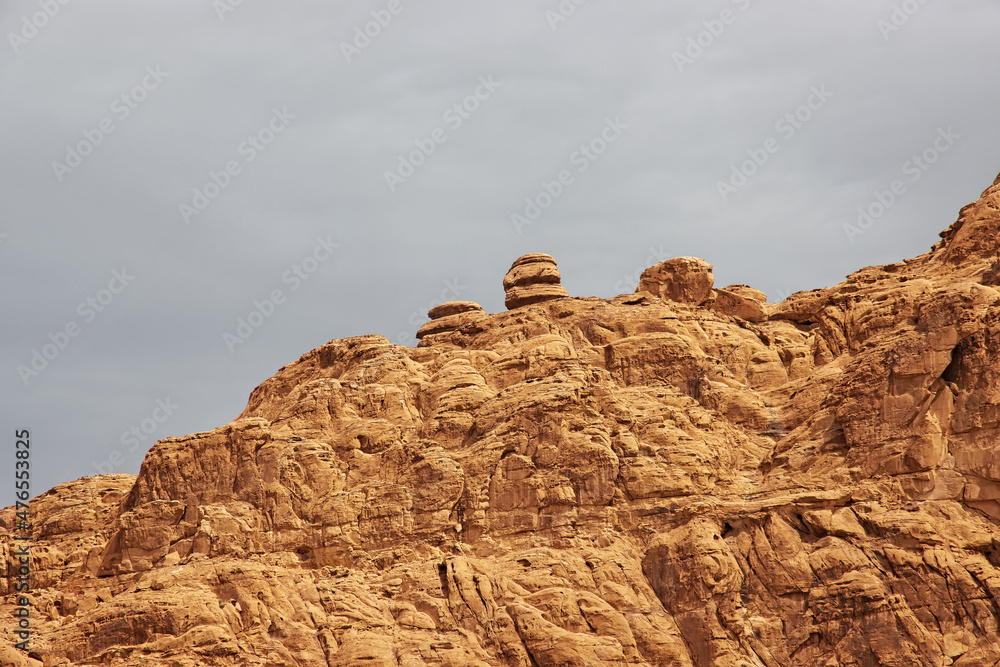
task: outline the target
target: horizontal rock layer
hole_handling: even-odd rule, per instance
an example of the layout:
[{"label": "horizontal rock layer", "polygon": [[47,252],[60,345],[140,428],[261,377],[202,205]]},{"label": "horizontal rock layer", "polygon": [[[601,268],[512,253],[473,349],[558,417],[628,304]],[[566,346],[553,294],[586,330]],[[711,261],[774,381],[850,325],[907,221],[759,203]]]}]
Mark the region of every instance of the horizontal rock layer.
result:
[{"label": "horizontal rock layer", "polygon": [[463,326],[473,324],[486,314],[483,308],[477,303],[465,301],[456,301],[439,304],[427,312],[431,320],[420,327],[416,334],[416,338],[422,339],[430,335],[453,331]]},{"label": "horizontal rock layer", "polygon": [[560,285],[560,276],[554,259],[549,255],[542,253],[532,253],[516,259],[502,282],[506,293],[505,304],[508,309],[512,309],[541,302],[569,296],[567,290]]}]

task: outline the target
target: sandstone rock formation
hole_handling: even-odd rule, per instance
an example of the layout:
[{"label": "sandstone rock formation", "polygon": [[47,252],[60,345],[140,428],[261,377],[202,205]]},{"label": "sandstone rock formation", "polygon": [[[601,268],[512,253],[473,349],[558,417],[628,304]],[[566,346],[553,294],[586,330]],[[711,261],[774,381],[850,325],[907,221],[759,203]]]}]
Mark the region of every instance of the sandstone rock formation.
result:
[{"label": "sandstone rock formation", "polygon": [[453,331],[465,325],[474,323],[486,314],[483,308],[477,303],[466,301],[453,301],[440,304],[432,308],[428,313],[430,321],[421,326],[416,334],[416,338],[421,339],[434,334]]},{"label": "sandstone rock formation", "polygon": [[[995,281],[1000,220],[1000,177],[922,257],[858,271],[835,287],[796,293],[777,305],[738,285],[712,292],[709,265],[696,259],[652,268],[637,293],[608,299],[563,297],[491,315],[463,305],[435,308],[431,322],[468,315],[476,320],[425,335],[418,348],[398,347],[375,335],[334,340],[287,365],[253,391],[245,411],[228,426],[155,443],[137,476],[100,476],[63,484],[33,500],[33,653],[22,664],[139,666],[334,665],[591,665],[707,667],[976,666],[1000,664],[1000,295]],[[505,287],[519,288],[555,271],[548,259],[516,263]],[[718,304],[723,292],[762,306],[766,316],[755,321]],[[0,625],[10,637],[14,567],[4,540],[7,588]],[[0,531],[14,527],[13,509],[0,511]]]},{"label": "sandstone rock formation", "polygon": [[732,285],[722,289],[714,289],[713,266],[702,259],[690,257],[679,257],[663,261],[647,269],[641,274],[636,293],[649,293],[667,300],[696,305],[702,305],[719,313],[753,322],[760,322],[767,319],[766,296],[760,291],[746,285]]},{"label": "sandstone rock formation", "polygon": [[713,290],[713,298],[710,305],[711,309],[717,312],[753,322],[761,322],[767,319],[766,302],[766,296],[760,291],[745,285],[732,285],[725,288]]},{"label": "sandstone rock formation", "polygon": [[699,305],[705,302],[711,295],[714,282],[713,266],[702,259],[691,257],[678,257],[661,262],[643,271],[636,292],[647,292],[659,297],[686,304]]},{"label": "sandstone rock formation", "polygon": [[508,309],[514,309],[523,306],[568,296],[568,292],[560,285],[560,277],[554,257],[543,253],[531,253],[516,259],[502,282],[506,293],[505,304]]}]

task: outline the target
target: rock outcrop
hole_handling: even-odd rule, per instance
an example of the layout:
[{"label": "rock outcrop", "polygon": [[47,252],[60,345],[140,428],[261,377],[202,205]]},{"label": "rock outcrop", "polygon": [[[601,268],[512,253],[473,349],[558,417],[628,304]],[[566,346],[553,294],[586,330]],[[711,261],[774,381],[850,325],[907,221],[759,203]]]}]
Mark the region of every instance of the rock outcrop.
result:
[{"label": "rock outcrop", "polygon": [[[490,315],[467,303],[435,307],[419,347],[401,347],[375,334],[332,341],[284,367],[253,391],[242,415],[219,429],[156,442],[137,476],[108,475],[63,484],[32,500],[32,655],[0,654],[28,665],[190,666],[471,665],[594,665],[704,667],[979,666],[1000,664],[1000,293],[995,285],[1000,209],[1000,178],[942,236],[929,253],[904,262],[862,269],[834,287],[797,293],[776,305],[745,285],[713,290],[710,264],[685,257],[650,268],[637,292],[609,299],[557,296],[558,275],[548,255],[516,263],[505,281],[511,310]],[[1,555],[8,584],[0,614],[3,633],[11,637],[15,562],[7,539]],[[14,509],[0,510],[0,531],[15,531]]]},{"label": "rock outcrop", "polygon": [[427,336],[456,330],[466,325],[474,323],[486,315],[484,309],[477,303],[466,301],[453,301],[440,304],[432,308],[428,313],[430,321],[421,326],[416,334],[416,338],[421,340]]},{"label": "rock outcrop", "polygon": [[543,253],[532,253],[523,256],[514,261],[503,281],[505,292],[505,306],[510,309],[568,296],[566,289],[561,286],[559,272],[553,257]]},{"label": "rock outcrop", "polygon": [[722,289],[713,289],[714,281],[713,266],[703,259],[691,257],[679,257],[663,261],[647,269],[641,274],[636,293],[650,293],[663,299],[687,304],[701,305],[718,313],[754,322],[767,320],[766,297],[762,292],[746,285],[732,285]]},{"label": "rock outcrop", "polygon": [[713,290],[710,308],[719,313],[732,316],[752,322],[761,322],[767,319],[766,296],[760,291],[745,285],[732,285],[725,288]]},{"label": "rock outcrop", "polygon": [[713,266],[702,259],[691,257],[679,257],[663,261],[646,269],[641,275],[636,292],[647,292],[664,299],[698,306],[708,300],[712,293],[714,283]]}]

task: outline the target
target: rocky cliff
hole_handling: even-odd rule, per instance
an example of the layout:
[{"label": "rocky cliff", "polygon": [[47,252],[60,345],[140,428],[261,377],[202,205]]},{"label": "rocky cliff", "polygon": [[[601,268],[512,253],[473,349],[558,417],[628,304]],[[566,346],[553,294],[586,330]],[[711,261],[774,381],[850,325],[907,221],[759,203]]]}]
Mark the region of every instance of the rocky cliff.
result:
[{"label": "rocky cliff", "polygon": [[[860,270],[835,287],[796,293],[777,305],[746,285],[715,288],[711,265],[694,257],[669,260],[645,271],[637,292],[608,299],[570,297],[561,286],[555,260],[538,252],[516,260],[504,281],[508,311],[490,314],[472,302],[435,307],[415,349],[372,335],[332,341],[284,367],[253,391],[242,415],[216,430],[156,442],[137,475],[107,475],[62,484],[33,501],[33,652],[25,656],[4,643],[0,660],[13,665],[195,666],[666,665],[681,667],[1000,665],[1000,177],[920,258]],[[4,540],[7,590],[0,616],[5,638],[11,636],[16,560]],[[0,512],[0,531],[14,531],[14,510]]]}]

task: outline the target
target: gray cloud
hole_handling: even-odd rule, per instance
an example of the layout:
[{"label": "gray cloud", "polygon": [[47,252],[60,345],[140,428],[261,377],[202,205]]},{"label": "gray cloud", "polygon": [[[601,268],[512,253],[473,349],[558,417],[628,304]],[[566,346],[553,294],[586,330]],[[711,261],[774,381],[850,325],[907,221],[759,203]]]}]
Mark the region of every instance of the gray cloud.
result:
[{"label": "gray cloud", "polygon": [[[492,312],[503,308],[502,276],[514,258],[529,251],[553,253],[571,295],[607,297],[633,288],[626,279],[657,256],[697,255],[715,264],[718,283],[749,282],[775,298],[795,290],[834,284],[856,268],[920,254],[997,173],[993,66],[998,56],[996,7],[986,0],[942,2],[843,2],[585,3],[555,24],[556,0],[469,3],[400,1],[401,10],[348,63],[343,49],[389,2],[239,4],[220,18],[212,2],[132,3],[107,1],[63,4],[30,39],[17,36],[45,2],[9,2],[0,7],[0,112],[2,116],[0,259],[4,270],[3,417],[8,429],[32,429],[34,492],[82,475],[121,451],[117,471],[136,472],[151,439],[213,428],[238,415],[253,387],[287,362],[334,337],[380,332],[397,343],[451,285]],[[510,218],[566,168],[574,181],[519,234]],[[907,188],[852,244],[843,227],[898,178]],[[437,128],[448,137],[392,192],[384,175]],[[232,353],[222,338],[277,288],[285,300]],[[296,289],[282,277],[328,235],[341,247]],[[571,157],[616,116],[629,127],[581,172]],[[780,148],[724,201],[717,186],[773,137]],[[72,322],[80,329],[27,387],[17,372]],[[932,144],[940,127],[961,135],[915,182],[904,165]],[[232,162],[241,168],[188,225],[178,211]],[[52,167],[106,120],[115,126],[60,182]],[[789,137],[775,126],[822,85],[833,94]],[[444,115],[491,75],[501,85],[455,128]],[[89,321],[79,309],[124,268],[136,277]],[[239,147],[268,126],[276,108],[296,116],[251,160]],[[919,7],[896,31],[885,32],[895,6]],[[708,45],[679,72],[675,53],[684,53],[691,39]],[[131,452],[122,439],[134,426],[147,438]],[[136,96],[150,67],[167,75]],[[157,400],[179,406],[160,422]],[[718,27],[725,9],[733,20]]]}]

